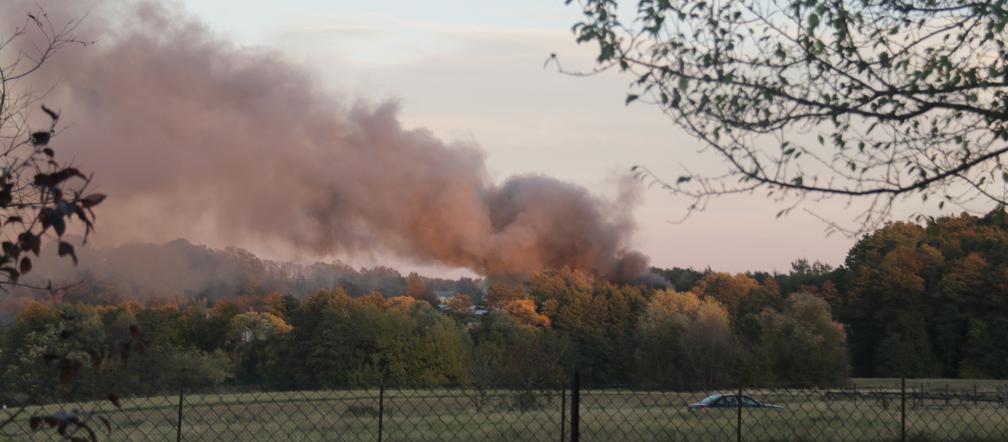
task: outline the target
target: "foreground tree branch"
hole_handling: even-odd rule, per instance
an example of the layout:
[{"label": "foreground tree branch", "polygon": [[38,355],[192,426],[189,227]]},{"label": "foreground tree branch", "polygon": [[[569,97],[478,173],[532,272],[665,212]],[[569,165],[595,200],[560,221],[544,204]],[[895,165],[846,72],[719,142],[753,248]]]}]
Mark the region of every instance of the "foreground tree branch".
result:
[{"label": "foreground tree branch", "polygon": [[[60,113],[41,104],[42,94],[35,90],[30,80],[58,51],[70,45],[87,45],[84,41],[76,39],[73,34],[80,21],[56,25],[44,10],[39,9],[27,13],[23,22],[10,35],[0,40],[0,158],[0,262],[0,290],[4,291],[16,286],[53,291],[52,285],[25,284],[20,278],[34,268],[33,257],[38,257],[44,242],[56,241],[59,255],[77,261],[74,246],[63,239],[67,229],[75,220],[83,225],[85,242],[92,230],[95,217],[92,209],[104,200],[104,194],[88,192],[92,177],[71,164],[57,160],[55,144]],[[50,123],[42,130],[30,128],[30,118],[35,110],[43,112]]]},{"label": "foreground tree branch", "polygon": [[1004,31],[1008,15],[1001,2],[917,1],[753,1],[637,0],[630,14],[614,0],[579,0],[584,19],[572,27],[578,42],[598,45],[597,71],[616,69],[635,76],[625,102],[643,101],[657,106],[679,126],[705,144],[704,152],[720,159],[724,169],[710,173],[685,173],[670,181],[645,166],[634,167],[639,177],[692,200],[687,211],[701,210],[712,197],[760,190],[785,207],[778,216],[799,205],[833,197],[866,202],[867,212],[858,215],[857,234],[886,222],[893,203],[914,195],[939,206],[989,206],[1005,204],[1008,173],[1000,159],[1008,150],[1008,35]]}]

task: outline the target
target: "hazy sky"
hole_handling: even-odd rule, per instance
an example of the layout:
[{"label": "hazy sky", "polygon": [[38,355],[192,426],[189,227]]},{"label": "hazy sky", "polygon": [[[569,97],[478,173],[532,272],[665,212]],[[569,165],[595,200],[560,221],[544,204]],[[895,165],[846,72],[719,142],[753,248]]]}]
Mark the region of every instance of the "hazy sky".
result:
[{"label": "hazy sky", "polygon": [[[677,129],[657,109],[643,105],[623,106],[628,78],[610,74],[588,78],[569,77],[543,65],[550,53],[557,53],[567,68],[591,68],[592,48],[575,46],[569,27],[578,20],[578,11],[559,0],[459,1],[347,1],[185,0],[187,8],[223,36],[242,44],[269,47],[318,74],[333,92],[350,100],[399,100],[402,120],[407,126],[428,128],[441,138],[474,141],[487,151],[487,162],[496,177],[525,173],[540,173],[581,184],[602,195],[616,192],[615,179],[635,164],[644,164],[673,178],[683,163],[696,172],[711,168],[710,159],[697,154],[698,143]],[[730,271],[787,269],[794,258],[804,257],[837,265],[854,241],[839,235],[825,238],[823,223],[799,211],[781,220],[774,217],[780,208],[760,196],[726,198],[713,202],[708,209],[679,224],[669,222],[681,218],[686,203],[657,190],[648,190],[635,216],[640,226],[633,242],[659,266],[696,266]],[[826,214],[842,214],[843,206],[819,207]]]}]

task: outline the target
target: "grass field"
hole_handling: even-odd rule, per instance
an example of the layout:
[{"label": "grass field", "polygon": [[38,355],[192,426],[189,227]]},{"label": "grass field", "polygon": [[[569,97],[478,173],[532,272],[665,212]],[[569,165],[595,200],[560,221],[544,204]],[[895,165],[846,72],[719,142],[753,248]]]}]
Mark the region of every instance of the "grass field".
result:
[{"label": "grass field", "polygon": [[[182,440],[263,441],[282,440],[377,441],[379,422],[379,390],[360,389],[304,392],[258,392],[188,395],[184,398]],[[555,390],[526,395],[513,391],[489,391],[481,398],[473,390],[445,389],[386,389],[380,410],[383,441],[441,440],[530,441],[561,441],[562,418],[569,420],[569,409],[562,412],[560,392]],[[646,440],[734,441],[738,423],[736,410],[712,410],[690,413],[684,405],[702,399],[707,392],[680,392],[615,389],[590,389],[581,393],[581,440],[614,442]],[[741,432],[745,441],[844,440],[886,441],[899,440],[901,419],[899,399],[826,401],[823,391],[812,389],[776,389],[746,391],[760,401],[781,405],[782,409],[743,409]],[[931,400],[906,404],[906,427],[909,440],[1008,440],[1008,404],[1001,402],[977,402],[952,397],[947,401]],[[27,417],[71,409],[96,409],[111,418],[113,430],[108,440],[175,440],[177,428],[178,396],[123,398],[123,411],[106,402],[70,404],[30,408],[19,417],[19,421],[5,429],[11,440],[54,440],[53,431],[30,433]],[[893,391],[899,384],[890,380],[857,380],[858,390]],[[1005,384],[985,382],[976,386],[979,391],[1005,391]],[[944,390],[944,379],[925,384],[926,389]],[[961,391],[972,391],[974,382],[959,382]],[[569,427],[562,430],[569,437]]]}]

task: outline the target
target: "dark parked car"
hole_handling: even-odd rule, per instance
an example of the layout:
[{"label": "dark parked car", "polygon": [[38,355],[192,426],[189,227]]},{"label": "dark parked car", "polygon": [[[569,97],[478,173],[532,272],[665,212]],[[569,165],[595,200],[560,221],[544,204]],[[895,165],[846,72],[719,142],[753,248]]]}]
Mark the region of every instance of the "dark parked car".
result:
[{"label": "dark parked car", "polygon": [[716,394],[707,397],[697,403],[687,405],[689,411],[702,411],[706,409],[732,409],[739,408],[739,403],[744,408],[771,408],[778,409],[783,407],[777,405],[762,403],[748,396],[742,395],[742,396],[730,394]]}]

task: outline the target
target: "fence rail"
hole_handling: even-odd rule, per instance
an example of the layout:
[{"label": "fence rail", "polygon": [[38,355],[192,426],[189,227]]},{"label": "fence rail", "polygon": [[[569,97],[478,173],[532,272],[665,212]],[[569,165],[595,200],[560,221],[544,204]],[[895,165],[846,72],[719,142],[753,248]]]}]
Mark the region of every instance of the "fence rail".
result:
[{"label": "fence rail", "polygon": [[[586,386],[575,376],[567,386],[522,388],[463,386],[387,387],[383,386],[307,391],[281,391],[251,387],[224,389],[183,388],[157,393],[116,398],[121,408],[106,398],[64,396],[61,401],[26,405],[13,402],[17,392],[1,392],[0,439],[34,441],[65,439],[151,441],[233,440],[242,442],[285,440],[366,441],[444,441],[448,440],[527,441],[624,441],[678,440],[701,441],[786,441],[799,440],[916,441],[941,440],[1008,441],[1008,383],[987,383],[965,391],[918,386],[902,381],[865,388],[764,387],[702,388],[662,388],[639,386]],[[687,407],[717,393],[724,402],[710,401],[704,407]],[[60,435],[59,420],[73,418],[88,428],[67,424]]]},{"label": "fence rail", "polygon": [[[977,394],[969,393],[953,393],[909,391],[905,393],[910,406],[926,403],[949,402],[954,401],[958,402],[987,403],[1003,403],[1007,400],[1005,395],[997,392]],[[829,401],[852,400],[871,400],[880,401],[885,400],[898,401],[903,393],[882,391],[870,392],[864,392],[839,390],[841,391],[826,391],[823,399]]]}]

